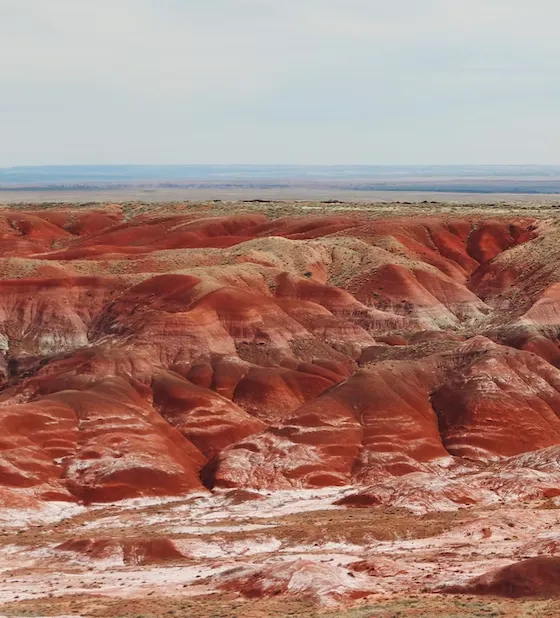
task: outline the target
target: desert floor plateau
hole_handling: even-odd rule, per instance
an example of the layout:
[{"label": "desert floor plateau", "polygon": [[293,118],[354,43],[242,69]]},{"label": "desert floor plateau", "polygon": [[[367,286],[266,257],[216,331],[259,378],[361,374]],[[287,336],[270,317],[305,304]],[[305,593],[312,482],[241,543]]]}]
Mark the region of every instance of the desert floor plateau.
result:
[{"label": "desert floor plateau", "polygon": [[528,201],[495,204],[221,201],[195,203],[15,204],[0,208],[0,617],[211,618],[325,617],[329,618],[514,616],[560,617],[560,203]]}]

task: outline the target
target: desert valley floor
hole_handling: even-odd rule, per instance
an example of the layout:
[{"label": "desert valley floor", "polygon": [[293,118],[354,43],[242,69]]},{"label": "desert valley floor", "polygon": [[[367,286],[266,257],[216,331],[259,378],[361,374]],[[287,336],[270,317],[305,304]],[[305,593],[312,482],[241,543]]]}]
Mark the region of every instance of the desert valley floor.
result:
[{"label": "desert valley floor", "polygon": [[340,618],[510,616],[560,617],[560,204],[496,204],[257,202],[14,205],[0,209],[0,616],[260,618],[290,616]]}]

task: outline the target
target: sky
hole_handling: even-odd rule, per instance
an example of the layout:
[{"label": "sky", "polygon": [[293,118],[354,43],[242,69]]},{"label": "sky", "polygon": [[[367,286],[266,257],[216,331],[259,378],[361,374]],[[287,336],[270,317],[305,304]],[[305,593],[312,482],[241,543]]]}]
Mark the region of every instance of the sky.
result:
[{"label": "sky", "polygon": [[551,0],[0,0],[0,166],[59,164],[121,164],[238,163],[267,164],[560,164],[560,1]]}]

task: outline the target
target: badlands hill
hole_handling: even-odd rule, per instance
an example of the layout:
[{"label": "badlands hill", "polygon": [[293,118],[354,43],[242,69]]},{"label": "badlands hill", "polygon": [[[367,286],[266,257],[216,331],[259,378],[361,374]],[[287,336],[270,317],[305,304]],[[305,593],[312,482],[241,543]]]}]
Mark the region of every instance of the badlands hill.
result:
[{"label": "badlands hill", "polygon": [[[322,207],[321,211],[239,205],[196,205],[21,208],[0,211],[0,504],[6,509],[41,509],[43,504],[66,503],[69,509],[135,498],[228,495],[227,491],[242,491],[257,498],[275,491],[339,489],[338,508],[402,508],[421,513],[554,500],[560,491],[560,224],[553,212],[476,210],[393,212]],[[223,576],[223,590],[247,588],[262,596],[271,587],[250,571]],[[284,573],[317,572],[321,581],[332,578],[322,567],[296,560]],[[372,592],[362,568],[354,577],[353,600]],[[77,541],[65,539],[65,551],[75,551]],[[171,540],[163,540],[157,548],[165,553]]]},{"label": "badlands hill", "polygon": [[213,217],[211,211],[153,212],[128,218],[119,210],[66,209],[1,212],[0,341],[2,352],[0,483],[4,500],[33,499],[102,502],[147,495],[176,495],[205,486],[269,489],[374,483],[420,471],[446,474],[461,469],[499,464],[509,458],[560,446],[560,348],[560,254],[557,223],[529,218],[427,216],[371,219],[357,216],[284,217],[273,219],[257,212]]}]

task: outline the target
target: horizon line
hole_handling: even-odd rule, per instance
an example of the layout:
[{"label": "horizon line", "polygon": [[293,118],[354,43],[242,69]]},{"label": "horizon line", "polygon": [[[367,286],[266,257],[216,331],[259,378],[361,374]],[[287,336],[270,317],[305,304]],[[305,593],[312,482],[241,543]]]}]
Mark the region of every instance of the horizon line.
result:
[{"label": "horizon line", "polygon": [[92,167],[322,167],[326,168],[339,167],[560,167],[560,162],[556,163],[52,163],[0,165],[0,170],[6,170],[22,168]]}]

